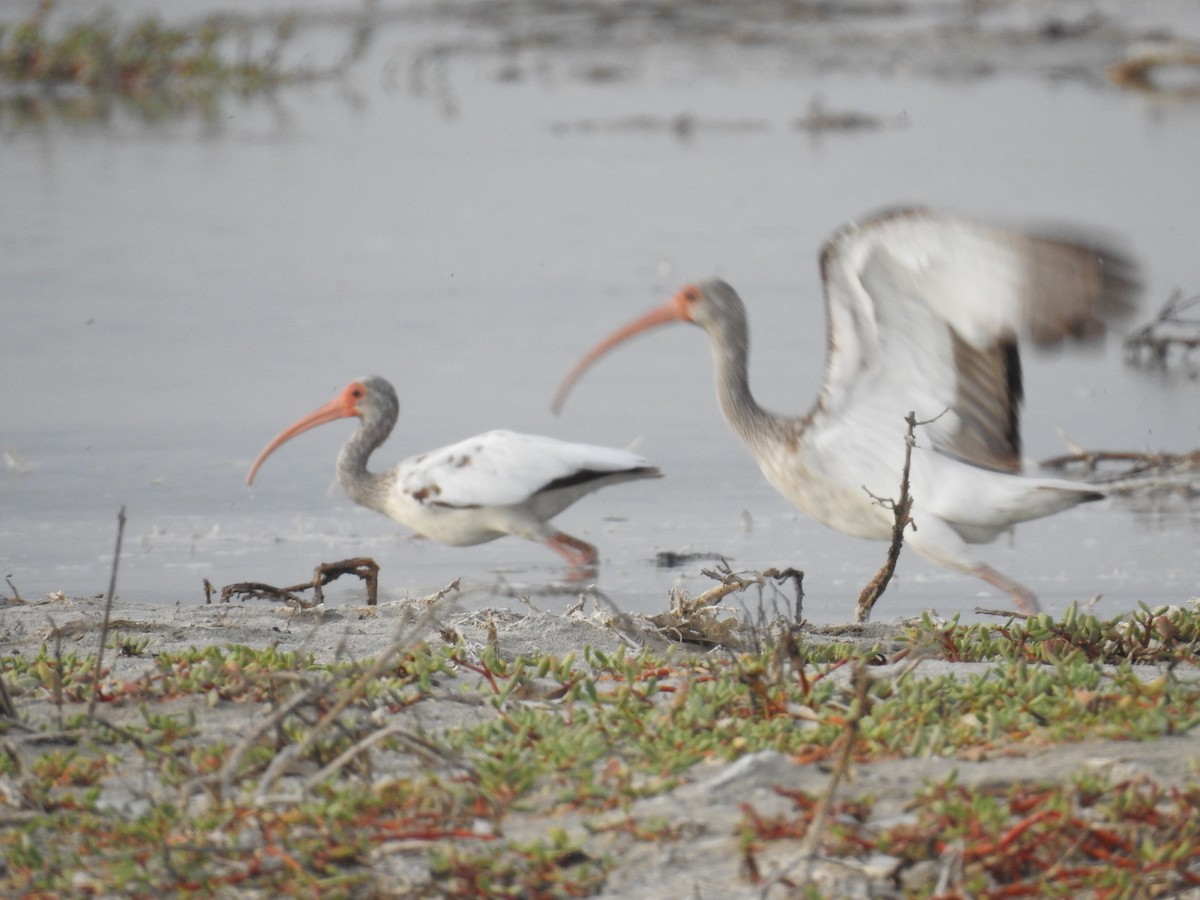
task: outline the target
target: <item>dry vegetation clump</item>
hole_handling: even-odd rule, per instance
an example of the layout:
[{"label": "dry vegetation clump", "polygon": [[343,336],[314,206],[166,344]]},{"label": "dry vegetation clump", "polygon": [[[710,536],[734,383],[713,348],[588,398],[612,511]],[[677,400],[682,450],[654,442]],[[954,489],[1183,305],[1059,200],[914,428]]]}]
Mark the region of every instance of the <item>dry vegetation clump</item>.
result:
[{"label": "dry vegetation clump", "polygon": [[[953,760],[1003,759],[1100,738],[1151,743],[1192,731],[1200,720],[1200,614],[1195,605],[1099,620],[1081,611],[969,627],[928,617],[891,630],[829,639],[790,617],[728,613],[740,646],[664,647],[660,623],[623,623],[621,651],[584,646],[564,656],[506,652],[505,639],[472,640],[432,604],[417,622],[386,607],[362,607],[365,622],[396,614],[395,638],[384,652],[359,661],[229,643],[158,653],[153,637],[126,618],[111,622],[103,667],[66,627],[29,652],[0,657],[2,753],[0,757],[0,893],[34,896],[203,892],[225,896],[586,896],[600,892],[625,864],[630,846],[661,852],[663,866],[695,836],[684,795],[718,766],[735,767],[768,753],[783,763],[771,810],[747,794],[734,803],[726,859],[706,854],[741,889],[777,884],[804,890],[827,863],[906,896],[1033,896],[1039,875],[1053,869],[1063,897],[1083,892],[1150,896],[1200,883],[1194,808],[1200,787],[1195,776],[1170,784],[1081,773],[1071,779],[963,785],[953,775]],[[872,766],[922,759],[945,760],[945,774],[915,791],[904,816],[880,813]],[[642,811],[657,798],[674,798],[678,819]],[[721,585],[761,586],[775,579],[725,573]],[[820,791],[796,786],[799,776],[826,782]],[[957,659],[981,663],[961,671],[943,666]]]},{"label": "dry vegetation clump", "polygon": [[40,122],[52,114],[78,120],[105,118],[115,102],[150,121],[195,110],[211,116],[224,96],[246,97],[267,93],[285,85],[342,75],[365,47],[363,34],[353,31],[344,57],[327,66],[287,63],[287,52],[301,27],[298,18],[287,14],[264,23],[214,16],[191,24],[169,25],[158,17],[147,16],[130,23],[121,22],[110,13],[100,12],[83,21],[58,22],[54,0],[42,0],[34,14],[21,21],[0,24],[0,112],[10,112],[17,122]]}]

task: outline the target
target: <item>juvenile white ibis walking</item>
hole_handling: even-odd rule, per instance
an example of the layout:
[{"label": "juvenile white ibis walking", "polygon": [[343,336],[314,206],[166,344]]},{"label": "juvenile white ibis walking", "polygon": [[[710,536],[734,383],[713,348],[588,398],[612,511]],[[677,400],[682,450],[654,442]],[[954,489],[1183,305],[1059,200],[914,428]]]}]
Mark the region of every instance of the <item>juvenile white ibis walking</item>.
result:
[{"label": "juvenile white ibis walking", "polygon": [[1096,240],[1078,236],[1016,233],[918,209],[901,209],[841,228],[824,246],[820,259],[826,304],[828,348],[824,381],[814,408],[805,416],[779,416],[761,408],[750,393],[747,374],[748,334],[744,305],[731,286],[717,279],[686,285],[663,306],[619,329],[589,352],[565,379],[553,403],[557,411],[577,378],[599,357],[634,334],[675,320],[697,324],[708,333],[716,368],[717,395],[726,420],[756,458],[766,478],[794,504],[822,523],[854,536],[890,539],[894,514],[871,498],[896,496],[903,464],[905,415],[912,410],[924,424],[912,456],[910,482],[915,526],[905,539],[917,552],[951,569],[972,573],[1008,593],[1019,610],[1037,612],[1039,603],[1029,590],[973,557],[969,545],[989,542],[1018,522],[1041,517],[1103,496],[1094,486],[1024,473],[1018,420],[1023,388],[1017,339],[1048,347],[1069,338],[1095,340],[1105,332],[1105,321],[1130,311],[1136,286],[1131,262]]},{"label": "juvenile white ibis walking", "polygon": [[359,428],[339,452],[337,477],[348,497],[405,525],[421,535],[449,545],[462,546],[482,543],[510,534],[548,545],[575,567],[591,567],[599,557],[594,546],[553,528],[548,521],[584,496],[604,486],[639,479],[661,477],[660,471],[634,452],[496,430],[404,460],[385,473],[373,473],[366,468],[369,455],[386,440],[398,419],[399,403],[393,386],[382,377],[369,377],[349,383],[335,399],[296,422],[271,441],[253,463],[247,477],[248,486],[267,457],[289,439],[316,426],[345,417],[359,417]]}]

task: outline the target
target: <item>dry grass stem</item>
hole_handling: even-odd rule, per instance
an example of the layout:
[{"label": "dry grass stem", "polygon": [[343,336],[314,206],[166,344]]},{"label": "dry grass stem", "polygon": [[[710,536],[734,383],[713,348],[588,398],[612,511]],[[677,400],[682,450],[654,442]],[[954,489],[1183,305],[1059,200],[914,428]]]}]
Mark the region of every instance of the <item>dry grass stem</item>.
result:
[{"label": "dry grass stem", "polygon": [[95,705],[99,695],[104,651],[110,627],[111,614],[126,518],[124,505],[118,512],[118,526],[112,566],[100,634],[99,648],[96,657],[91,694],[86,715],[89,722],[94,719]]},{"label": "dry grass stem", "polygon": [[870,688],[872,680],[867,674],[865,666],[861,660],[855,660],[852,664],[851,680],[855,693],[852,709],[841,737],[841,746],[838,758],[801,845],[799,858],[769,879],[760,891],[760,897],[766,900],[770,888],[784,879],[795,867],[800,867],[799,884],[806,884],[809,880],[808,868],[818,856],[825,832],[826,826],[838,788],[849,770],[861,722],[870,710]]}]

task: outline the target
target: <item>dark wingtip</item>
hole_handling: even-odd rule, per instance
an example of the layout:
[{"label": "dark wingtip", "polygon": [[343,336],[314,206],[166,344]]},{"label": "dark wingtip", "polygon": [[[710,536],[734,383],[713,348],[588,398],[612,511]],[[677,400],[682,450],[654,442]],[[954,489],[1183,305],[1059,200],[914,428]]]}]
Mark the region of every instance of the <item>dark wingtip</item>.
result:
[{"label": "dark wingtip", "polygon": [[1035,346],[1053,348],[1067,339],[1086,344],[1097,342],[1105,336],[1108,326],[1129,318],[1139,307],[1142,284],[1140,269],[1134,257],[1117,241],[1093,234],[1075,232],[1059,228],[1053,231],[1033,232],[1029,235],[1037,241],[1032,248],[1036,293],[1043,295],[1036,308],[1031,310],[1033,321],[1030,335]]},{"label": "dark wingtip", "polygon": [[1097,306],[1098,315],[1109,320],[1116,320],[1129,317],[1137,309],[1143,288],[1139,267],[1131,255],[1113,247],[1092,248],[1098,254],[1101,283],[1101,291]]}]

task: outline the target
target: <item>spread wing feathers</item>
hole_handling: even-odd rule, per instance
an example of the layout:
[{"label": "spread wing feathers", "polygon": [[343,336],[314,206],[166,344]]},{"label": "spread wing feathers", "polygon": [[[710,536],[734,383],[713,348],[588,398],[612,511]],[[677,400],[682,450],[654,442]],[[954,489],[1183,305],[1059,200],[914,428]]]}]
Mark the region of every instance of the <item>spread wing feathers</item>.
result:
[{"label": "spread wing feathers", "polygon": [[539,493],[563,487],[575,487],[620,473],[628,473],[630,477],[653,477],[659,473],[642,456],[619,449],[561,441],[550,438],[496,430],[403,461],[396,468],[396,478],[400,489],[422,503],[458,507],[503,506],[522,504]]},{"label": "spread wing feathers", "polygon": [[899,417],[914,409],[920,420],[942,415],[926,432],[940,451],[1007,472],[1019,469],[1020,441],[1018,418],[1022,394],[1018,340],[1026,339],[1046,348],[1070,339],[1093,341],[1105,334],[1106,322],[1132,311],[1136,284],[1133,267],[1125,256],[1090,236],[1012,232],[918,209],[901,209],[843,228],[822,249],[821,264],[827,309],[829,348],[824,382],[814,417],[873,412]]}]

